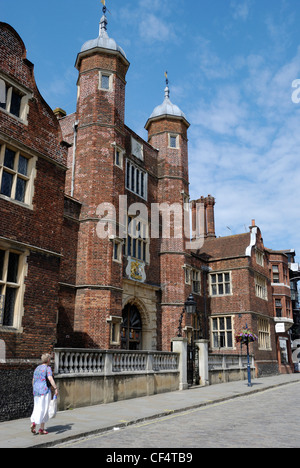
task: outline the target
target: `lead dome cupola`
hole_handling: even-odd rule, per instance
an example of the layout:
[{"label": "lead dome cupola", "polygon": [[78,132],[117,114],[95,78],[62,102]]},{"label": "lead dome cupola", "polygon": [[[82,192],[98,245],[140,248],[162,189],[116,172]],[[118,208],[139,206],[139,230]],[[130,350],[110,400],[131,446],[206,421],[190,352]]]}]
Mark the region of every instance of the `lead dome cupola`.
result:
[{"label": "lead dome cupola", "polygon": [[100,21],[99,34],[98,38],[90,40],[84,43],[81,49],[81,53],[88,51],[95,48],[99,48],[106,49],[119,52],[126,58],[127,58],[125,53],[123,49],[118,45],[114,39],[109,37],[107,31],[107,25],[108,21],[105,15],[106,11],[106,7],[104,5],[103,10],[103,15]]},{"label": "lead dome cupola", "polygon": [[181,109],[176,105],[172,103],[170,99],[170,95],[169,82],[166,73],[166,87],[164,91],[165,95],[163,103],[157,106],[153,111],[146,124],[145,128],[148,128],[149,124],[152,120],[156,120],[165,117],[169,117],[177,119],[184,119],[189,127],[189,124],[185,115]]}]

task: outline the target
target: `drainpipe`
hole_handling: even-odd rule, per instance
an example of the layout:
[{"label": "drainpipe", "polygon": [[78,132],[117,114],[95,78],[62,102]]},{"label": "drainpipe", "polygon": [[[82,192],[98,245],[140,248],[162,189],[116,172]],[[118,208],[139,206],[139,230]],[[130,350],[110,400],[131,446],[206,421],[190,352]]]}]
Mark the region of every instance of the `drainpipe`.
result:
[{"label": "drainpipe", "polygon": [[79,122],[77,121],[76,120],[73,126],[74,133],[73,148],[73,152],[72,171],[71,190],[71,195],[73,198],[74,194],[74,189],[75,173],[76,155],[77,138],[78,126]]}]

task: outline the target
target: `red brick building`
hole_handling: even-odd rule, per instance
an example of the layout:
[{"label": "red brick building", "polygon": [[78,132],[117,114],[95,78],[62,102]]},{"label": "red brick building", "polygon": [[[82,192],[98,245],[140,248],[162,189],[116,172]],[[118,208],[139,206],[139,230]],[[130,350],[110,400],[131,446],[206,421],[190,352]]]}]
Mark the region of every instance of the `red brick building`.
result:
[{"label": "red brick building", "polygon": [[[240,354],[241,350],[234,337],[246,324],[259,338],[249,349],[254,355],[258,375],[278,372],[278,353],[275,334],[276,314],[274,306],[282,297],[288,314],[288,288],[278,291],[272,267],[278,264],[277,253],[265,249],[259,228],[253,223],[248,234],[216,238],[214,211],[215,199],[210,195],[189,203],[188,144],[188,121],[183,112],[171,102],[168,81],[162,104],[156,107],[145,124],[149,141],[145,141],[124,123],[126,74],[130,65],[125,53],[107,33],[107,20],[103,14],[98,38],[84,44],[76,59],[78,74],[76,111],[69,116],[59,108],[52,112],[39,93],[35,83],[32,64],[27,60],[25,46],[16,32],[8,25],[0,23],[0,348],[0,384],[10,385],[21,368],[30,395],[29,371],[42,353],[51,351],[56,347],[118,348],[136,350],[170,350],[172,339],[177,336],[181,317],[183,333],[189,337],[209,339],[211,353]],[[185,302],[192,292],[197,305],[197,315],[182,314]],[[280,254],[280,265],[286,265],[284,254]]]},{"label": "red brick building", "polygon": [[[10,385],[13,381],[20,392],[26,392],[28,387],[23,387],[25,375],[42,353],[52,351],[56,341],[56,328],[62,237],[64,194],[67,150],[62,138],[60,127],[52,111],[40,95],[35,82],[33,65],[26,57],[26,49],[21,39],[12,27],[0,22],[0,221],[0,319],[1,369],[0,376],[1,398],[5,398],[8,405],[10,397]],[[13,413],[17,408],[12,406],[8,411]]]},{"label": "red brick building", "polygon": [[[170,350],[172,338],[177,335],[180,317],[187,297],[192,292],[197,303],[198,315],[194,317],[183,316],[182,326],[186,334],[210,339],[211,352],[240,353],[240,347],[236,346],[235,335],[247,324],[259,338],[252,350],[255,354],[258,374],[276,372],[278,368],[276,348],[269,257],[264,247],[259,229],[254,225],[248,234],[224,238],[215,238],[214,197],[202,198],[192,203],[192,239],[199,242],[200,249],[189,245],[189,188],[187,134],[189,124],[183,112],[171,102],[167,83],[164,102],[155,108],[145,125],[149,141],[144,141],[124,124],[126,74],[129,64],[124,52],[107,34],[107,21],[103,15],[100,25],[99,37],[84,44],[76,60],[78,72],[78,96],[76,113],[68,116],[58,115],[65,140],[70,143],[66,192],[70,203],[77,203],[78,211],[73,221],[78,227],[78,241],[64,244],[58,332],[58,346],[120,347],[127,349],[155,349]],[[122,209],[121,203],[126,205],[125,214]]]},{"label": "red brick building", "polygon": [[290,331],[294,324],[292,297],[291,293],[290,268],[291,263],[294,263],[294,253],[290,251],[280,251],[268,250],[269,254],[273,297],[273,311],[275,326],[277,344],[277,355],[280,372],[285,373],[293,372],[294,368],[292,355]]}]

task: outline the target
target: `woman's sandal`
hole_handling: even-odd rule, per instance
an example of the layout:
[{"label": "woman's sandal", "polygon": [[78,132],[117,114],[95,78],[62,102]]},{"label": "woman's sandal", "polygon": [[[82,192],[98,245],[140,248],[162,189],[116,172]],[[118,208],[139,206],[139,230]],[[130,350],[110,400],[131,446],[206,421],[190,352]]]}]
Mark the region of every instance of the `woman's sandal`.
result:
[{"label": "woman's sandal", "polygon": [[34,434],[36,434],[36,429],[35,431],[36,425],[37,424],[33,423],[31,425],[31,432]]},{"label": "woman's sandal", "polygon": [[49,433],[45,430],[39,429],[39,434],[41,435],[45,435]]}]

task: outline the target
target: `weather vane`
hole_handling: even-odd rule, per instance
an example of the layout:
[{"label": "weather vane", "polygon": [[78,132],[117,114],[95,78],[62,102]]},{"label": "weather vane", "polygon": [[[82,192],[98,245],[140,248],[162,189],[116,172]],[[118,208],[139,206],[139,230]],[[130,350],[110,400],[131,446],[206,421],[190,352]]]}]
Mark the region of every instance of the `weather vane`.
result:
[{"label": "weather vane", "polygon": [[106,4],[106,0],[101,0],[101,2],[103,5],[103,12],[105,16],[106,11],[110,12],[109,13],[111,12],[107,9]]},{"label": "weather vane", "polygon": [[167,70],[165,73],[166,83],[167,87],[169,85],[168,74]]}]

